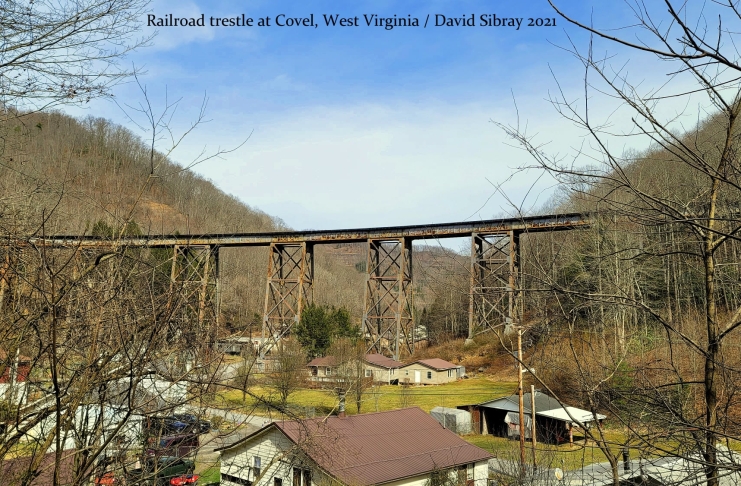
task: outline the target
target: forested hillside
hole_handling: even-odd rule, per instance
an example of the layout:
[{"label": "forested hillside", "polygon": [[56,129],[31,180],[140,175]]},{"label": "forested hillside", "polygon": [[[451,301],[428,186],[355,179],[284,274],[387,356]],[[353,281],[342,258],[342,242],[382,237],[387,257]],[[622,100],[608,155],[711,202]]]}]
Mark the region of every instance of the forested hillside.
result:
[{"label": "forested hillside", "polygon": [[[281,220],[249,206],[215,187],[213,183],[154,152],[144,141],[127,129],[103,119],[90,117],[78,120],[57,112],[26,114],[4,118],[0,130],[4,147],[0,154],[3,169],[0,173],[0,188],[3,198],[24,221],[26,234],[93,234],[97,224],[119,231],[134,224],[144,234],[184,234],[258,232],[288,229]],[[231,328],[259,326],[264,297],[267,260],[266,249],[222,249],[222,308]],[[351,308],[356,319],[361,315],[363,274],[354,268],[334,263],[326,251],[320,248],[316,256],[316,294],[318,301]]]}]

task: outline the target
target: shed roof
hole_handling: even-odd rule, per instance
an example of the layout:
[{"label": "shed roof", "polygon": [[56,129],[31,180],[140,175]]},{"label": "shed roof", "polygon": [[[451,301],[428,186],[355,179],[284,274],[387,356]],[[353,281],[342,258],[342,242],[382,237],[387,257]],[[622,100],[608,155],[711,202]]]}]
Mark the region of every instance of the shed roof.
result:
[{"label": "shed roof", "polygon": [[[703,486],[708,482],[704,470],[705,461],[701,454],[693,453],[683,457],[670,456],[651,458],[640,458],[631,460],[629,470],[625,471],[623,467],[619,467],[620,484],[653,484],[695,486]],[[613,484],[613,474],[609,462],[590,464],[582,469],[567,472],[563,483],[573,486],[609,486]],[[738,486],[741,482],[741,472],[739,468],[741,461],[741,455],[719,446],[718,462],[719,466],[719,486]]]},{"label": "shed roof", "polygon": [[433,418],[418,407],[399,410],[342,417],[332,416],[325,419],[275,422],[234,444],[218,450],[231,449],[263,432],[268,427],[276,427],[295,443],[326,472],[346,484],[367,485],[381,484],[427,473],[431,471],[486,460],[492,457],[490,453],[463,440],[451,431],[444,428]]},{"label": "shed roof", "polygon": [[398,368],[404,366],[404,364],[391,358],[385,356],[381,354],[365,354],[365,361],[371,364],[389,369]]},{"label": "shed roof", "polygon": [[[546,394],[542,393],[536,392],[535,397],[535,411],[536,415],[548,417],[563,421],[568,421],[577,420],[583,423],[595,420],[593,413],[587,410],[561,404],[558,400]],[[489,408],[513,412],[519,412],[519,396],[516,394],[489,401],[477,405],[480,407]],[[524,410],[526,414],[531,414],[531,393],[524,393]],[[596,414],[598,420],[606,419],[606,415]]]}]

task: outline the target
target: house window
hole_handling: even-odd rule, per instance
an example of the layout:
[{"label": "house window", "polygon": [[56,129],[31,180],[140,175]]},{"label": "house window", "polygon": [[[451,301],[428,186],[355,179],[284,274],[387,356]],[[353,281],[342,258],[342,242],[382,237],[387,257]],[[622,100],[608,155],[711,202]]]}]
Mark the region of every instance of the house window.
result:
[{"label": "house window", "polygon": [[409,371],[407,369],[405,372],[406,377],[407,376],[409,375]]},{"label": "house window", "polygon": [[311,370],[311,375],[313,376],[317,376],[318,372],[318,368],[316,367],[312,367]]},{"label": "house window", "polygon": [[448,372],[448,377],[452,377],[453,370],[451,369],[449,369]]},{"label": "house window", "polygon": [[427,379],[432,379],[432,373],[433,372],[429,371],[427,373]]},{"label": "house window", "polygon": [[328,367],[326,369],[325,375],[327,376],[331,376],[331,369],[332,368]]},{"label": "house window", "polygon": [[261,458],[258,456],[254,456],[253,459],[253,480],[257,480],[259,478],[261,471]]},{"label": "house window", "polygon": [[293,467],[293,486],[311,486],[311,471],[308,469]]},{"label": "house window", "polygon": [[391,375],[394,375],[396,371],[396,369],[391,369],[390,372]]},{"label": "house window", "polygon": [[372,375],[372,370],[370,370],[366,369],[365,372],[365,377],[371,377]]},{"label": "house window", "polygon": [[273,486],[283,486],[283,483],[282,478],[275,477],[273,483],[274,483]]},{"label": "house window", "polygon": [[461,465],[456,468],[457,476],[457,484],[461,484],[459,485],[465,484],[467,477],[467,465]]}]

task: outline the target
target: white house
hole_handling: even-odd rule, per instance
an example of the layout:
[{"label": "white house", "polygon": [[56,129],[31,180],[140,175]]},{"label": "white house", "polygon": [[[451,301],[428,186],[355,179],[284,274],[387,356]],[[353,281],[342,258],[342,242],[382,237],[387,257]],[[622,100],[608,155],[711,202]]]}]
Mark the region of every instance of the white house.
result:
[{"label": "white house", "polygon": [[465,375],[465,367],[454,364],[439,358],[431,358],[429,359],[423,359],[404,365],[399,369],[400,383],[405,383],[419,385],[441,384],[453,382]]},{"label": "white house", "polygon": [[228,486],[304,486],[338,484],[357,486],[383,485],[394,486],[423,486],[433,474],[447,473],[467,482],[471,486],[487,486],[488,461],[492,456],[486,451],[468,443],[449,430],[445,429],[433,418],[417,407],[399,410],[350,416],[333,416],[302,421],[284,421],[274,422],[235,443],[217,450],[221,452],[221,484]]},{"label": "white house", "polygon": [[[364,374],[364,378],[371,379],[377,383],[394,384],[398,382],[398,371],[404,364],[387,357],[380,354],[367,354],[363,357],[362,364],[362,369]],[[343,365],[336,360],[333,356],[315,358],[306,365],[309,371],[309,380],[316,382],[333,382],[338,380],[342,373],[338,373],[339,367]],[[352,361],[348,366],[354,368],[356,362]]]},{"label": "white house", "polygon": [[380,354],[366,354],[364,358],[364,369],[366,378],[373,378],[373,381],[388,384],[398,383],[399,375],[398,370],[405,364]]}]

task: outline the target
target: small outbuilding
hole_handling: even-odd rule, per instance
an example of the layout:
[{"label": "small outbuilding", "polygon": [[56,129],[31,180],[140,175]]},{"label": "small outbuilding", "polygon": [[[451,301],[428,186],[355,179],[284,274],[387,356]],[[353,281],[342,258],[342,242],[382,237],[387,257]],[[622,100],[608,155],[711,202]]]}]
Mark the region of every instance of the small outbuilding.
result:
[{"label": "small outbuilding", "polygon": [[453,408],[441,407],[435,407],[430,411],[430,415],[438,421],[443,427],[460,435],[468,434],[472,432],[471,420],[471,416],[470,412]]},{"label": "small outbuilding", "polygon": [[221,339],[217,341],[216,346],[217,350],[226,354],[232,355],[253,354],[253,347],[252,338],[245,336],[234,336]]},{"label": "small outbuilding", "polygon": [[[535,391],[535,415],[537,440],[541,442],[558,443],[568,441],[573,441],[573,429],[581,424],[587,427],[598,421],[604,420],[607,416],[563,404],[549,395]],[[456,408],[471,412],[473,425],[475,431],[485,435],[489,434],[502,437],[519,437],[519,396],[516,394],[473,405],[463,405]],[[529,423],[531,415],[531,393],[524,393],[524,400],[525,421],[526,429],[526,438],[530,438]]]}]

